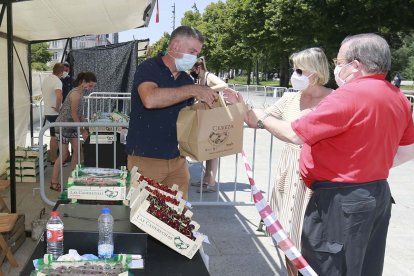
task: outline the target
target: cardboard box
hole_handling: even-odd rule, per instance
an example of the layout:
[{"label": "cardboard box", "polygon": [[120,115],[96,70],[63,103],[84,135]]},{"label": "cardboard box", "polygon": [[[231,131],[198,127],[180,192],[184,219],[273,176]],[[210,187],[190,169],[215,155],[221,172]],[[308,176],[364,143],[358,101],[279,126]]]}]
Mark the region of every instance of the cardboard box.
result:
[{"label": "cardboard box", "polygon": [[[179,197],[164,192],[149,185],[145,185],[151,187],[151,188],[156,190],[165,195],[173,199],[176,199],[179,203],[180,204],[176,205],[170,202],[166,201],[166,205],[170,207],[180,214],[184,211],[184,209],[186,201]],[[135,189],[131,197],[129,205],[131,209],[132,208],[137,204],[141,204],[144,198],[145,199],[146,198],[149,191],[145,189]]]},{"label": "cardboard box", "polygon": [[26,182],[29,183],[34,183],[38,182],[38,174],[34,176],[32,175],[22,175],[21,180],[21,182],[26,183]]},{"label": "cardboard box", "polygon": [[89,143],[92,144],[97,144],[95,143],[102,144],[110,144],[116,141],[117,140],[116,135],[109,135],[101,134],[97,135],[93,134],[91,136],[90,134],[90,139]]},{"label": "cardboard box", "polygon": [[89,127],[89,132],[92,133],[98,132],[100,134],[108,132],[112,133],[121,131],[122,128],[120,127],[113,127],[108,126],[104,127]]},{"label": "cardboard box", "polygon": [[[203,235],[198,235],[195,240],[193,240],[187,237],[173,228],[161,221],[146,211],[150,206],[150,201],[145,200],[140,204],[136,204],[131,210],[130,217],[130,221],[142,230],[177,252],[185,256],[191,260],[195,254],[201,246],[204,239]],[[195,225],[195,230],[197,230],[199,226],[196,222],[192,222],[191,224]],[[186,215],[188,211],[184,214]]]},{"label": "cardboard box", "polygon": [[126,186],[114,187],[86,186],[78,186],[74,185],[67,188],[68,199],[98,200],[106,200],[113,201],[124,200],[126,197]]}]

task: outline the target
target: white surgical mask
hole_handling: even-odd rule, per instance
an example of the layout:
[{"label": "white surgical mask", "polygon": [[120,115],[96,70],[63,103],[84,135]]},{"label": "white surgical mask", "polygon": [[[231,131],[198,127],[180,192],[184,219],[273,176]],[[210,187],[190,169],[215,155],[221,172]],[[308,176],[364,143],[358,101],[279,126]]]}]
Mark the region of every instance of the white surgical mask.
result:
[{"label": "white surgical mask", "polygon": [[68,76],[68,72],[64,71],[62,77],[62,78],[66,78]]},{"label": "white surgical mask", "polygon": [[305,76],[304,74],[300,75],[295,71],[294,71],[292,75],[290,80],[292,85],[293,89],[302,91],[303,90],[307,89],[309,86],[310,80],[309,82],[309,77],[313,75],[312,73],[310,76]]},{"label": "white surgical mask", "polygon": [[190,54],[183,53],[183,56],[180,58],[175,58],[175,64],[178,71],[186,71],[191,70],[197,60],[197,56]]},{"label": "white surgical mask", "polygon": [[[352,62],[350,62],[346,64],[341,66],[342,65],[336,65],[334,70],[334,74],[336,83],[338,86],[339,87],[345,84],[346,82],[346,80],[341,78],[339,75],[342,69],[345,67],[349,66]],[[352,71],[355,72],[355,69]]]}]

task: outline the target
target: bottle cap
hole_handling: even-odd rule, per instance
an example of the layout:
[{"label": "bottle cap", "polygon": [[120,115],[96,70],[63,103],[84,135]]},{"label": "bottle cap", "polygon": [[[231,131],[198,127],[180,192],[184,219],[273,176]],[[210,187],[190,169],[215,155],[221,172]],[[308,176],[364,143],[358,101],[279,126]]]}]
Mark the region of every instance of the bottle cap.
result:
[{"label": "bottle cap", "polygon": [[56,217],[60,215],[60,212],[58,211],[52,211],[51,214],[51,216]]},{"label": "bottle cap", "polygon": [[110,214],[110,209],[108,208],[102,208],[102,214]]}]

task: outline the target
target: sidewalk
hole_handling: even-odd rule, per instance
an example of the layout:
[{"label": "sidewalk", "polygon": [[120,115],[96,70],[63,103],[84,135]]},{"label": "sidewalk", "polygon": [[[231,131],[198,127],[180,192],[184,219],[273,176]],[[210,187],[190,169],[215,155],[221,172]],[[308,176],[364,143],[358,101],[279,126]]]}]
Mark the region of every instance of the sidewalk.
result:
[{"label": "sidewalk", "polygon": [[[255,206],[251,205],[236,206],[211,204],[211,206],[193,206],[194,220],[201,225],[200,230],[209,237],[210,244],[204,244],[204,251],[209,257],[209,268],[212,276],[286,275],[284,264],[284,257],[273,245],[271,238],[267,237],[264,232],[257,231],[259,224],[260,218]],[[414,269],[414,241],[413,237],[414,221],[414,184],[414,160],[391,170],[389,181],[393,196],[397,204],[393,205],[392,216],[389,228],[384,271],[384,276],[410,275]],[[41,208],[52,209],[41,201],[38,190],[33,190],[39,184],[17,183],[17,212],[26,214],[26,230],[30,230],[30,223],[38,214]],[[267,165],[260,161],[269,157],[269,145],[261,142],[257,145],[255,181],[259,185],[267,186],[265,179],[268,173]],[[208,197],[218,197],[228,199],[232,189],[233,170],[228,169],[233,159],[229,158],[223,161],[221,172],[221,187],[218,193],[204,195]],[[7,262],[1,267],[5,275],[17,275],[27,260],[35,244],[31,239],[27,238],[24,244],[15,254],[19,267],[11,269]],[[238,169],[238,189],[244,194],[237,201],[250,202],[249,197],[250,192],[245,170]],[[201,167],[199,163],[190,163],[190,173],[193,180],[199,179],[201,174]],[[273,157],[272,165],[276,162],[282,143],[274,142],[272,153]],[[195,200],[199,195],[194,187],[190,186],[190,200]],[[58,194],[48,189],[47,194],[54,200]],[[52,170],[50,166],[46,170],[46,186]],[[245,142],[252,141],[249,133],[245,131]],[[253,157],[250,153],[250,149],[246,149],[251,163]],[[3,196],[9,197],[9,190]],[[168,275],[174,275],[173,271]]]}]

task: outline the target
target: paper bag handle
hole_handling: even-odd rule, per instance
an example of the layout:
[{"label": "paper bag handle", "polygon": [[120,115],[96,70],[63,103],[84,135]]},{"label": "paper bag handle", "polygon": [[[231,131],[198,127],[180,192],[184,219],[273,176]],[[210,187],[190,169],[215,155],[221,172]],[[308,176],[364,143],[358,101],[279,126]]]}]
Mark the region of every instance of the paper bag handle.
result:
[{"label": "paper bag handle", "polygon": [[222,106],[223,107],[224,107],[228,116],[231,121],[233,121],[233,117],[226,103],[225,102],[225,101],[222,94],[220,92],[219,94],[219,101]]}]

